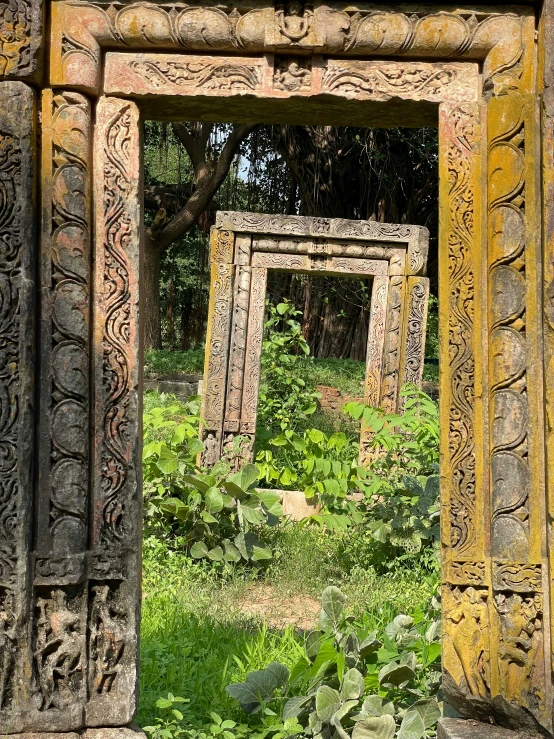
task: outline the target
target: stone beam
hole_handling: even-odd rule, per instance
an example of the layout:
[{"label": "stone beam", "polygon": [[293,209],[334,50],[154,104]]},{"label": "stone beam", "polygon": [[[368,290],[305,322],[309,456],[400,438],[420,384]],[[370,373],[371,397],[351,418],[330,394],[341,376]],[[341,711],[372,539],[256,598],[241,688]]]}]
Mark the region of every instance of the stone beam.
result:
[{"label": "stone beam", "polygon": [[[172,10],[154,3],[133,4],[110,12],[103,2],[89,3],[73,0],[53,2],[51,43],[52,49],[51,84],[95,92],[99,91],[102,47],[133,49],[137,52],[181,50],[200,53],[229,53],[239,56],[279,52],[283,55],[335,54],[339,56],[374,56],[416,58],[464,59],[483,62],[483,82],[486,88],[501,92],[519,84],[523,72],[525,85],[532,80],[532,64],[528,40],[534,36],[534,11],[521,7],[517,15],[490,11],[469,13],[448,6],[438,11],[427,8],[419,11],[413,6],[358,8],[343,9],[317,5],[315,11],[305,7],[302,17],[268,7],[243,7],[234,10],[204,6],[189,7],[176,2]],[[290,66],[285,60],[284,67],[275,66],[282,85],[290,84],[298,69],[291,75]]]}]

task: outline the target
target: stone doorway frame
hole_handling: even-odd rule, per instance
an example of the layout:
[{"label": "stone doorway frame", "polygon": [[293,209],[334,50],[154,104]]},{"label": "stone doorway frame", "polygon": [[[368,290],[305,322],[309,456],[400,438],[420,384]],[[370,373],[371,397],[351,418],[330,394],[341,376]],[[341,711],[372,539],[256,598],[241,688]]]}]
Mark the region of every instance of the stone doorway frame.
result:
[{"label": "stone doorway frame", "polygon": [[[441,424],[441,468],[444,690],[463,714],[552,733],[552,569],[549,550],[554,503],[553,387],[543,381],[554,372],[554,59],[554,7],[546,0],[542,10],[529,6],[329,6],[305,3],[300,14],[262,2],[225,6],[69,0],[24,0],[1,12],[10,29],[0,48],[1,214],[6,238],[1,243],[2,340],[0,433],[5,464],[0,467],[0,606],[3,646],[0,667],[0,728],[4,731],[67,731],[128,723],[135,713],[140,579],[140,223],[140,115],[196,119],[370,125],[438,124],[440,143]],[[79,667],[64,681],[62,698],[40,677],[53,624],[64,622],[64,641],[79,658]],[[530,647],[513,655],[509,647],[526,631]],[[40,229],[33,217],[37,194],[42,207]],[[108,647],[118,655],[106,668],[103,658]]]},{"label": "stone doorway frame", "polygon": [[[371,278],[373,282],[367,344],[364,402],[390,413],[399,410],[399,389],[408,382],[420,387],[423,373],[429,280],[426,274],[429,234],[426,227],[295,216],[276,216],[234,212],[219,212],[212,230],[210,255],[211,281],[201,418],[203,422],[202,437],[206,447],[202,462],[210,467],[228,450],[234,450],[236,437],[240,437],[240,458],[252,462],[256,428],[268,270],[319,275]],[[365,462],[372,434],[362,425],[360,440],[360,464]]]}]

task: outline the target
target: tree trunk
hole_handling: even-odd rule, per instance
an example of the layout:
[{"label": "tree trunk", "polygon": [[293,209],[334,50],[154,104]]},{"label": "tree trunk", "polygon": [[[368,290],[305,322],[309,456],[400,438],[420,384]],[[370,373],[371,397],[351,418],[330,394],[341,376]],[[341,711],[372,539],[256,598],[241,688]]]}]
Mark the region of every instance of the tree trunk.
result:
[{"label": "tree trunk", "polygon": [[144,300],[144,334],[145,350],[162,348],[160,301],[161,262],[163,251],[150,239],[146,236],[145,241],[143,278],[144,282],[143,288]]}]

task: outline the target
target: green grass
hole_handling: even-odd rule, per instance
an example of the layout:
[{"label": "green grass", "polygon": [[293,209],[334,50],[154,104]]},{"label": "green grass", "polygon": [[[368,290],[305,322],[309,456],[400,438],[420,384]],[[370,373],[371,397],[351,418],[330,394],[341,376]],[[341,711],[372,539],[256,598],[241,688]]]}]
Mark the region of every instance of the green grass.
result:
[{"label": "green grass", "polygon": [[297,363],[298,375],[304,379],[309,386],[314,388],[318,385],[325,385],[337,388],[344,394],[360,397],[364,394],[365,363],[348,359],[317,359],[309,357],[303,358]]},{"label": "green grass", "polygon": [[150,350],[145,353],[145,374],[147,375],[153,372],[158,376],[177,373],[192,374],[202,374],[204,366],[204,357],[205,351],[203,347],[186,351]]},{"label": "green grass", "polygon": [[[315,359],[311,357],[302,357],[296,365],[298,375],[304,379],[310,388],[314,389],[319,385],[325,385],[339,389],[342,394],[357,397],[362,397],[364,393],[365,363],[348,359]],[[176,373],[193,374],[202,374],[204,366],[204,347],[185,351],[151,350],[145,353],[145,374],[154,373],[159,376]],[[425,365],[424,372],[424,379],[430,382],[438,382],[438,366],[432,365]]]},{"label": "green grass", "polygon": [[265,572],[249,572],[239,569],[221,574],[211,564],[195,562],[179,553],[172,553],[153,539],[149,539],[145,548],[143,584],[144,595],[141,634],[141,690],[138,723],[143,726],[152,723],[157,714],[156,699],[171,692],[191,701],[185,708],[186,722],[198,726],[210,721],[209,711],[214,711],[227,718],[244,721],[245,717],[225,692],[226,684],[244,680],[248,672],[266,667],[272,660],[292,666],[300,654],[303,635],[291,627],[281,630],[271,628],[260,618],[250,618],[239,609],[252,585],[268,585],[281,597],[310,597],[318,599],[325,585],[336,584],[347,594],[349,611],[357,617],[363,613],[376,630],[390,622],[395,615],[427,609],[437,579],[420,571],[399,570],[384,576],[367,567],[354,566],[350,571],[345,570],[344,544],[340,536],[323,533],[314,528],[289,525],[273,532],[274,560]]}]

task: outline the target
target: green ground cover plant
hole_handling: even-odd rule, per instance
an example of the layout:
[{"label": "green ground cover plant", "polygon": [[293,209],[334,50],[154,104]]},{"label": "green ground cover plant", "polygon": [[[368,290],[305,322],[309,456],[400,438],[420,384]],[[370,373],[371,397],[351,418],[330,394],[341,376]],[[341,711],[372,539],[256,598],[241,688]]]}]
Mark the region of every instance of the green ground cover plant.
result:
[{"label": "green ground cover plant", "polygon": [[185,351],[154,350],[150,350],[145,353],[144,370],[146,376],[153,374],[160,376],[177,373],[190,374],[203,374],[205,354],[205,350],[203,346]]},{"label": "green ground cover plant", "polygon": [[160,406],[153,406],[154,398],[148,398],[143,419],[144,435],[143,458],[144,504],[147,530],[187,552],[195,559],[207,558],[214,562],[229,563],[244,561],[259,562],[272,558],[271,550],[257,534],[269,525],[274,525],[283,516],[278,493],[259,489],[260,470],[249,463],[233,474],[226,463],[221,462],[208,471],[198,466],[198,455],[204,448],[198,436],[200,422],[198,397],[192,397],[184,404],[161,396]]},{"label": "green ground cover plant", "polygon": [[440,620],[418,613],[412,617],[397,615],[383,630],[373,628],[374,624],[365,616],[357,621],[347,617],[345,609],[346,596],[337,586],[328,586],[323,592],[317,629],[305,635],[303,653],[291,670],[284,664],[274,661],[264,669],[249,673],[244,681],[231,684],[226,688],[227,693],[237,701],[246,714],[260,714],[261,721],[267,723],[265,716],[274,716],[276,733],[314,737],[328,736],[391,739],[396,735],[401,738],[419,739],[434,735],[434,727],[442,712],[436,696],[439,686]]},{"label": "green ground cover plant", "polygon": [[[283,598],[321,592],[323,583],[335,582],[349,597],[349,613],[359,618],[364,614],[380,630],[400,612],[413,612],[426,609],[435,587],[433,582],[402,570],[395,577],[378,578],[370,571],[364,580],[353,578],[342,568],[339,548],[328,534],[323,536],[315,530],[301,530],[296,524],[284,536],[277,530],[274,535],[279,556],[263,578],[239,567],[221,574],[209,561],[195,561],[180,552],[170,550],[154,537],[148,537],[144,546],[143,613],[141,636],[141,697],[139,723],[149,725],[157,714],[156,700],[170,692],[191,700],[196,723],[210,721],[210,710],[216,710],[240,720],[240,711],[224,692],[228,683],[244,680],[249,671],[263,668],[272,661],[281,661],[291,668],[302,652],[302,635],[291,628],[280,630],[270,628],[260,619],[248,615],[240,609],[252,584],[269,583]],[[328,551],[328,557],[314,562],[317,551]]]},{"label": "green ground cover plant", "polygon": [[[301,373],[309,363],[292,305],[274,307],[267,337],[270,347],[261,411],[262,425],[256,463],[235,474],[223,463],[208,471],[198,467],[199,398],[184,402],[149,391],[145,396],[144,434],[145,528],[140,723],[154,739],[285,739],[293,736],[326,739],[421,739],[432,736],[440,708],[437,698],[438,631],[429,604],[439,582],[435,547],[438,524],[438,416],[436,404],[414,388],[403,388],[405,414],[388,414],[352,402],[339,420],[319,429],[314,382]],[[271,626],[272,608],[255,614],[246,607],[255,591],[300,608],[325,592],[319,626]],[[260,486],[303,489],[323,502],[322,514],[300,523],[284,522],[276,495]],[[362,418],[373,429],[375,457],[369,468],[359,468],[356,432]],[[259,710],[244,712],[236,698],[256,684],[250,698]],[[303,412],[298,416],[284,402],[292,395]],[[353,503],[350,493],[363,492],[364,500]]]}]

